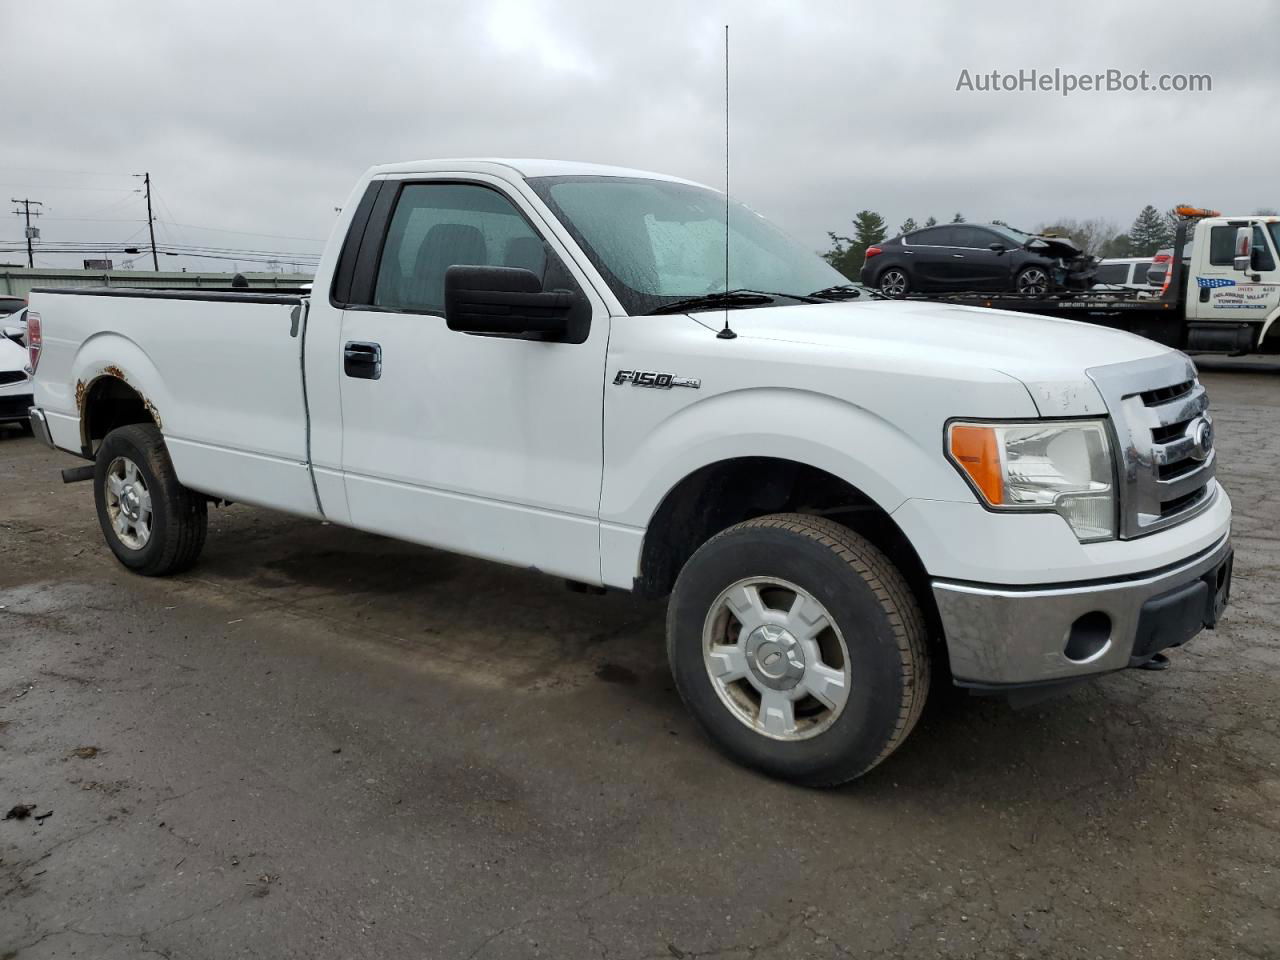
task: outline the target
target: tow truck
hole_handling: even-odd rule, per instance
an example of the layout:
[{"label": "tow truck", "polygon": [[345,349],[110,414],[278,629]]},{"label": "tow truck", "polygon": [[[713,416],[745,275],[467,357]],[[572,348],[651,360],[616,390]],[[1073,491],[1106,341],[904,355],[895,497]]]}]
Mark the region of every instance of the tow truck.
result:
[{"label": "tow truck", "polygon": [[[1280,354],[1280,216],[1222,216],[1218,211],[1186,206],[1175,208],[1178,215],[1172,261],[1160,291],[1066,291],[1044,295],[958,293],[929,296],[929,300],[1083,321],[1134,333],[1189,353],[1213,353],[1237,356],[1253,353]],[[1194,243],[1189,258],[1184,254],[1191,239]]]}]

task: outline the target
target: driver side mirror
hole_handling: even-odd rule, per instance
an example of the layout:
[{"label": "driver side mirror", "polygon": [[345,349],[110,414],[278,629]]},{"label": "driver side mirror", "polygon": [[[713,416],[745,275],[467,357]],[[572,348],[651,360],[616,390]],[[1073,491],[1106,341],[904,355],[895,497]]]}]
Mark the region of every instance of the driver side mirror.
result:
[{"label": "driver side mirror", "polygon": [[25,340],[26,330],[22,327],[10,325],[11,326],[4,326],[0,331],[0,335],[15,342],[22,346],[26,346]]},{"label": "driver side mirror", "polygon": [[577,298],[568,290],[544,291],[537,275],[526,268],[493,266],[453,265],[446,270],[444,278],[444,302],[446,323],[450,330],[475,334],[538,335],[538,339],[561,339],[568,333],[570,314]]},{"label": "driver side mirror", "polygon": [[1250,270],[1251,265],[1252,227],[1241,226],[1237,230],[1233,266],[1233,270],[1239,272],[1246,272]]},{"label": "driver side mirror", "polygon": [[997,242],[992,242],[988,247],[994,254],[1000,255],[1006,252],[1006,247],[1003,243]]}]

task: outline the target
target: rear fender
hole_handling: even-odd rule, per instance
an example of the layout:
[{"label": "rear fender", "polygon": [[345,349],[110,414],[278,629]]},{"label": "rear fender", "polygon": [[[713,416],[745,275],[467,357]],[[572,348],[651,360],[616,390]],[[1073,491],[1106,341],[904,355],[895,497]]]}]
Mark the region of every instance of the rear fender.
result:
[{"label": "rear fender", "polygon": [[163,412],[170,407],[171,395],[157,367],[141,347],[123,335],[113,332],[104,332],[93,335],[83,342],[76,354],[72,367],[75,405],[80,424],[82,449],[88,450],[87,421],[85,407],[95,383],[105,376],[123,381],[141,396],[144,405],[159,428],[164,431]]}]

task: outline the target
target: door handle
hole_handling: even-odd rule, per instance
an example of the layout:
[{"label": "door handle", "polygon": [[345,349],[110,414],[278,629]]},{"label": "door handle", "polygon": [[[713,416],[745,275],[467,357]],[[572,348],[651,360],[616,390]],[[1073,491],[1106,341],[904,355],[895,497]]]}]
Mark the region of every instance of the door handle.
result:
[{"label": "door handle", "polygon": [[965,255],[961,254],[951,254],[952,258],[963,259]]},{"label": "door handle", "polygon": [[349,341],[344,345],[344,372],[347,377],[376,380],[381,378],[382,367],[382,354],[381,347],[378,343]]}]

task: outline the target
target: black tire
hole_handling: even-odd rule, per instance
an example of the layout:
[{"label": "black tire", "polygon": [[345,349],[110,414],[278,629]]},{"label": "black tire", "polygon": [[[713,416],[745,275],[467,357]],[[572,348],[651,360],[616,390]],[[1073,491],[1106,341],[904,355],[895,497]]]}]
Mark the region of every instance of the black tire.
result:
[{"label": "black tire", "polygon": [[896,266],[890,266],[883,270],[877,279],[877,286],[880,292],[886,296],[897,298],[906,296],[911,292],[912,284],[909,275],[904,267]]},{"label": "black tire", "polygon": [[[163,576],[187,570],[195,563],[203,547],[207,531],[207,502],[204,496],[182,486],[178,481],[159,429],[154,424],[134,424],[115,429],[106,436],[97,454],[94,479],[95,499],[100,526],[109,547],[121,563],[134,572],[149,576]],[[108,506],[108,472],[119,457],[134,463],[151,502],[149,537],[140,547],[130,546],[115,529]]]},{"label": "black tire", "polygon": [[[1034,263],[1021,269],[1015,277],[1014,284],[1015,292],[1029,296],[1044,296],[1051,292],[1052,286],[1052,279],[1048,268]],[[1033,281],[1037,276],[1044,279],[1042,283],[1035,283],[1033,288]]]},{"label": "black tire", "polygon": [[[833,786],[861,776],[892,753],[905,739],[919,719],[930,685],[930,662],[924,616],[904,578],[884,554],[853,531],[829,519],[797,514],[776,514],[741,523],[712,538],[698,550],[681,571],[667,609],[668,654],[677,689],[695,718],[721,750],[736,761],[777,777],[808,786]],[[755,730],[730,710],[713,684],[704,655],[704,628],[721,593],[744,579],[761,576],[781,579],[803,588],[825,607],[843,635],[848,650],[850,690],[844,706],[826,728],[805,739],[775,739]]]},{"label": "black tire", "polygon": [[23,434],[29,436],[33,435],[34,431],[31,421],[28,419],[19,422],[20,428]]}]

